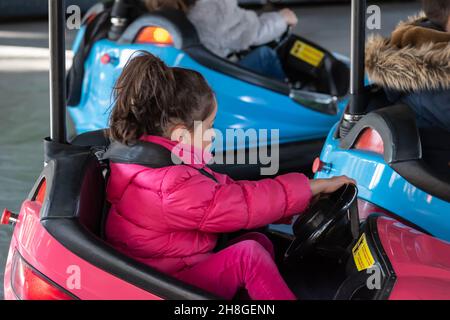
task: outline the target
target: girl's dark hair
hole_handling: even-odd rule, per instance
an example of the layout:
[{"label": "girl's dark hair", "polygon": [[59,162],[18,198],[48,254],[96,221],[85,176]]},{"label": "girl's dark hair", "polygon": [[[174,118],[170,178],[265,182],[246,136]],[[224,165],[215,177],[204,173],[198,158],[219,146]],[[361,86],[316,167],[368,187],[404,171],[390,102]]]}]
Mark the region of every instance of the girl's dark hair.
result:
[{"label": "girl's dark hair", "polygon": [[422,0],[422,6],[425,13],[428,19],[432,22],[436,24],[445,29],[447,25],[450,14],[450,0]]},{"label": "girl's dark hair", "polygon": [[117,81],[114,90],[115,103],[110,118],[110,134],[113,139],[125,144],[135,143],[143,134],[163,136],[168,136],[170,126],[180,124],[185,126],[190,130],[194,130],[194,121],[203,121],[212,113],[215,107],[214,93],[201,74],[195,71],[181,68],[171,68],[158,58],[147,52],[139,52],[138,56],[129,60]]}]

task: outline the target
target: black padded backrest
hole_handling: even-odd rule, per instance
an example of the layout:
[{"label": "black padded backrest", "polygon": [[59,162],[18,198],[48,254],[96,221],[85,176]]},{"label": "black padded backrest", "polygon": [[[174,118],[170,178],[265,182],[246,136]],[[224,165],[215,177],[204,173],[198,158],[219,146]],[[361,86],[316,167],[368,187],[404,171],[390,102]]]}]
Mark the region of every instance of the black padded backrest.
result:
[{"label": "black padded backrest", "polygon": [[46,178],[48,199],[44,202],[41,214],[41,220],[60,218],[69,219],[76,221],[96,236],[100,235],[102,217],[105,198],[105,183],[102,172],[102,168],[96,158],[91,152],[87,151],[76,154],[70,154],[53,159],[48,162],[43,172],[43,176]]},{"label": "black padded backrest", "polygon": [[102,168],[97,159],[88,148],[67,145],[65,153],[60,153],[48,162],[39,181],[45,176],[47,183],[47,196],[41,211],[41,222],[45,229],[59,242],[71,252],[95,266],[127,282],[162,298],[169,299],[210,299],[215,297],[197,288],[192,287],[128,257],[118,252],[100,237],[105,190]]},{"label": "black padded backrest", "polygon": [[77,214],[80,224],[89,230],[93,234],[97,236],[101,236],[103,218],[105,201],[105,191],[106,187],[101,168],[96,159],[92,159],[87,163],[82,180],[77,206],[78,210]]},{"label": "black padded backrest", "polygon": [[72,145],[84,147],[107,147],[110,143],[108,129],[102,129],[81,134],[75,137],[71,142]]},{"label": "black padded backrest", "polygon": [[341,147],[345,149],[351,149],[362,131],[367,128],[371,128],[377,131],[383,139],[384,147],[384,159],[389,164],[404,161],[422,159],[422,151],[421,142],[413,111],[406,105],[399,104],[374,111],[364,116],[349,132],[345,138],[341,140]]}]

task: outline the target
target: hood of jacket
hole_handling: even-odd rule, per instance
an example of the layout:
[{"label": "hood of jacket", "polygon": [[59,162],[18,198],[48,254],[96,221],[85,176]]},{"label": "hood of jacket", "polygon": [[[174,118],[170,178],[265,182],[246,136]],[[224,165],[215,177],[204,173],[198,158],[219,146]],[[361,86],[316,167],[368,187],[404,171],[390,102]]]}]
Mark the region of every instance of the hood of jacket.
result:
[{"label": "hood of jacket", "polygon": [[388,39],[378,35],[371,36],[366,45],[366,69],[371,80],[382,87],[399,91],[442,90],[450,89],[450,34],[437,28],[431,28],[427,26],[427,18],[421,13],[415,17],[411,17],[406,21],[400,23]]}]

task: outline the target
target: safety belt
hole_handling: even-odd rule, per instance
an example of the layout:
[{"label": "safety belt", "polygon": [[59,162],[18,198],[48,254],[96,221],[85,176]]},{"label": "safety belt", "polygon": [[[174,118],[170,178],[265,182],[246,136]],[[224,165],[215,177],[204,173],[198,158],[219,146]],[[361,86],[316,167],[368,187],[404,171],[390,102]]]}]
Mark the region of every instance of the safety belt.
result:
[{"label": "safety belt", "polygon": [[[105,152],[97,153],[97,157],[102,161],[109,161],[115,163],[136,164],[151,168],[162,168],[177,165],[186,165],[181,160],[176,163],[172,162],[172,152],[166,148],[157,144],[144,141],[139,141],[132,145],[127,145],[114,141],[113,141]],[[217,183],[217,179],[209,172],[202,168],[201,169],[195,168],[201,174],[209,178]]]}]

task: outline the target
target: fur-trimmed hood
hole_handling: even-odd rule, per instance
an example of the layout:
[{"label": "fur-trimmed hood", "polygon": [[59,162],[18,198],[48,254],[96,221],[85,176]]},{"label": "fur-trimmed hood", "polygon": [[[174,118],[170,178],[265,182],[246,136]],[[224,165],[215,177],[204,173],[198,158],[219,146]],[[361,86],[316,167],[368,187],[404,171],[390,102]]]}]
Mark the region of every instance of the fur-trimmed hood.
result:
[{"label": "fur-trimmed hood", "polygon": [[445,32],[421,26],[421,22],[426,21],[426,16],[422,13],[417,16],[409,18],[406,22],[401,22],[388,39],[378,35],[371,36],[366,45],[366,68],[370,79],[375,83],[386,88],[401,91],[434,90],[445,90],[450,89],[450,34]]}]

